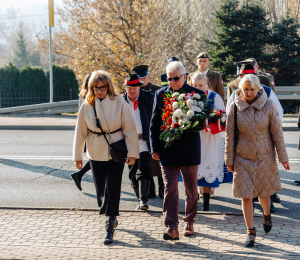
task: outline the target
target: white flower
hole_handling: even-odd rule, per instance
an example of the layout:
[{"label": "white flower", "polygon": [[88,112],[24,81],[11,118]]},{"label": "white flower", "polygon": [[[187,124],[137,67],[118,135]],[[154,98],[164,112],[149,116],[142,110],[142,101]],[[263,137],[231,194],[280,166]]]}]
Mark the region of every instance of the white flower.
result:
[{"label": "white flower", "polygon": [[221,121],[222,122],[224,123],[226,121],[226,117],[224,116],[222,116]]},{"label": "white flower", "polygon": [[198,102],[198,108],[199,106],[202,110],[204,107],[204,103],[201,101]]},{"label": "white flower", "polygon": [[174,92],[172,95],[172,97],[176,97],[180,94],[178,92]]},{"label": "white flower", "polygon": [[187,116],[190,117],[194,116],[194,111],[193,110],[190,110],[187,112]]},{"label": "white flower", "polygon": [[178,122],[181,127],[185,122],[184,120],[183,120],[179,120],[179,122]]},{"label": "white flower", "polygon": [[175,109],[178,107],[178,103],[177,102],[173,102],[172,107],[173,105],[174,110]]},{"label": "white flower", "polygon": [[168,138],[167,136],[166,142],[169,142],[170,140],[169,136]]},{"label": "white flower", "polygon": [[196,93],[192,96],[195,98],[200,99],[200,95],[197,93]]},{"label": "white flower", "polygon": [[192,99],[188,99],[187,101],[187,105],[190,106],[194,104],[194,101]]},{"label": "white flower", "polygon": [[174,116],[178,117],[177,118],[181,116],[183,112],[182,111],[181,109],[176,109],[175,113],[174,111]]},{"label": "white flower", "polygon": [[182,100],[180,99],[185,99],[185,94],[180,94],[178,98],[178,99]]}]

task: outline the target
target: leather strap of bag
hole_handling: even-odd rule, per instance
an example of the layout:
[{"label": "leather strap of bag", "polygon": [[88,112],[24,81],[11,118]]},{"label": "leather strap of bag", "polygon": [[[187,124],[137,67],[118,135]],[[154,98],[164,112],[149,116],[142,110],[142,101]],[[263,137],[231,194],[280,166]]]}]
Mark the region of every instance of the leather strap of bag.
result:
[{"label": "leather strap of bag", "polygon": [[237,125],[237,107],[235,103],[234,104],[234,142],[235,140],[234,149],[234,153],[236,152],[236,148],[237,144],[238,136],[239,135]]},{"label": "leather strap of bag", "polygon": [[[97,115],[95,107],[95,102],[93,108],[94,109],[94,113],[96,124],[97,127],[101,129],[102,132],[104,133],[104,132],[101,126],[99,119],[98,120]],[[103,135],[109,147],[110,147],[110,143],[108,141],[105,134]],[[97,100],[93,101],[96,102],[96,101]]]}]

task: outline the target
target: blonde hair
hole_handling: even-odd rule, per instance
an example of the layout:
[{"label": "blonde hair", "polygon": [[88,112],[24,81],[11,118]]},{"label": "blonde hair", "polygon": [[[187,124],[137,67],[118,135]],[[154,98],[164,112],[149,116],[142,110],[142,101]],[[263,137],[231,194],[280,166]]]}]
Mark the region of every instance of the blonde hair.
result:
[{"label": "blonde hair", "polygon": [[103,70],[96,70],[98,71],[94,71],[91,76],[88,83],[88,91],[86,99],[86,103],[90,104],[90,105],[94,106],[95,98],[95,94],[93,88],[95,86],[100,82],[101,82],[108,87],[108,91],[107,93],[112,101],[114,98],[120,94],[117,91],[117,90],[112,81],[112,79],[109,73]]},{"label": "blonde hair", "polygon": [[91,75],[91,73],[90,73],[86,75],[80,88],[81,89],[79,95],[81,97],[85,98],[86,95],[88,91],[88,86],[87,86],[89,79]]},{"label": "blonde hair", "polygon": [[246,75],[245,75],[242,79],[239,84],[239,89],[243,89],[245,82],[250,82],[251,84],[251,88],[255,89],[256,88],[260,89],[260,90],[264,88],[261,86],[259,78],[256,75],[252,74],[248,74]]},{"label": "blonde hair", "polygon": [[207,82],[207,79],[205,74],[199,71],[195,72],[192,76],[190,80],[190,82],[193,86],[193,82],[197,79],[205,79],[205,82]]}]

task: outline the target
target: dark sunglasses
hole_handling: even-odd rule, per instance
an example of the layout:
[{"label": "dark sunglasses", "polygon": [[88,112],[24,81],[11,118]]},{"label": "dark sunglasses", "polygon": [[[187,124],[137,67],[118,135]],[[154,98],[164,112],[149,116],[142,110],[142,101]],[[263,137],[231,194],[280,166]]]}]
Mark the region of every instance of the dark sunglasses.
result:
[{"label": "dark sunglasses", "polygon": [[181,78],[179,77],[181,77],[186,74],[182,74],[182,75],[178,77],[179,76],[172,78],[167,78],[167,81],[171,82],[172,80],[177,81]]},{"label": "dark sunglasses", "polygon": [[102,92],[106,90],[107,86],[97,87],[94,86],[93,89],[95,92],[101,91]]}]

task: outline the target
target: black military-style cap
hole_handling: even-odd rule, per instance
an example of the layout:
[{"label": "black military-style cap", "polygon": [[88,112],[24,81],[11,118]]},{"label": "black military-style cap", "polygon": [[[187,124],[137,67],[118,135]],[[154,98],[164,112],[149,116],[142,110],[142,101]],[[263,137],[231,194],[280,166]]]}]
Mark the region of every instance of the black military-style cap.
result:
[{"label": "black military-style cap", "polygon": [[196,59],[203,58],[208,58],[209,60],[209,55],[207,53],[203,52],[201,52],[196,58]]},{"label": "black military-style cap", "polygon": [[164,88],[164,86],[168,86],[169,85],[167,79],[167,74],[165,73],[163,74],[161,74],[161,84]]},{"label": "black military-style cap", "polygon": [[176,61],[178,61],[180,60],[176,57],[171,57],[168,62],[169,63]]},{"label": "black military-style cap", "polygon": [[148,67],[150,66],[143,64],[142,65],[138,65],[132,68],[132,71],[136,73],[137,74],[139,78],[141,78],[145,77],[149,75]]},{"label": "black military-style cap", "polygon": [[125,77],[125,82],[123,83],[121,83],[121,85],[123,88],[132,87],[136,87],[140,86],[144,84],[144,82],[140,81],[138,75],[136,74],[127,74]]}]

